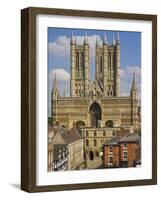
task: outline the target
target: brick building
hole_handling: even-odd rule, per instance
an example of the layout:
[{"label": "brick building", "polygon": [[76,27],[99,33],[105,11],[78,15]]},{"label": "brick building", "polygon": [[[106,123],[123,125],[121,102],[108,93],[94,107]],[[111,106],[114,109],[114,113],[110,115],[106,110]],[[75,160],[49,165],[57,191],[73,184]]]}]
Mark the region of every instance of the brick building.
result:
[{"label": "brick building", "polygon": [[111,139],[111,140],[104,144],[103,149],[103,160],[104,166],[108,168],[121,167],[135,167],[137,162],[137,161],[141,159],[140,152],[140,135],[137,133],[129,133],[124,136],[120,138],[121,137],[115,137]]}]

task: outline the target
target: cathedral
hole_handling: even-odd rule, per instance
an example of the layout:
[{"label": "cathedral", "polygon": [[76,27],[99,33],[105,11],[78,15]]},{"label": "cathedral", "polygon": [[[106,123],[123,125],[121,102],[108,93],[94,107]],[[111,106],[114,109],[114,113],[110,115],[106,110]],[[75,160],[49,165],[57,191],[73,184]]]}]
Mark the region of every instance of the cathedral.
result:
[{"label": "cathedral", "polygon": [[96,38],[95,51],[95,80],[90,80],[90,47],[87,34],[85,35],[83,44],[81,45],[76,43],[76,37],[72,36],[70,44],[70,74],[71,72],[70,80],[70,97],[62,96],[59,95],[59,88],[57,82],[55,75],[53,88],[52,93],[52,112],[53,122],[57,123],[66,128],[69,129],[76,127],[89,127],[97,129],[105,127],[109,128],[120,127],[133,127],[134,129],[138,129],[138,96],[137,89],[135,81],[135,74],[133,75],[133,79],[131,85],[131,91],[129,92],[129,96],[120,96],[120,39],[118,33],[117,39],[113,38],[112,44],[109,44],[105,35],[101,45]]},{"label": "cathedral", "polygon": [[[119,137],[124,135],[132,130],[134,132],[140,132],[140,118],[138,100],[138,94],[135,79],[135,74],[133,74],[133,79],[131,85],[131,89],[128,96],[120,96],[120,39],[118,34],[116,42],[114,38],[112,44],[108,44],[106,34],[101,45],[96,38],[95,51],[95,80],[90,80],[90,47],[87,35],[85,35],[83,44],[81,45],[76,43],[76,38],[72,36],[70,44],[70,96],[59,96],[59,88],[57,82],[56,75],[55,75],[52,93],[52,115],[53,123],[68,130],[79,130],[81,137],[84,142],[84,152],[85,168],[90,169],[100,168],[102,166],[103,146],[115,136]],[[78,146],[74,151],[77,151]]]}]

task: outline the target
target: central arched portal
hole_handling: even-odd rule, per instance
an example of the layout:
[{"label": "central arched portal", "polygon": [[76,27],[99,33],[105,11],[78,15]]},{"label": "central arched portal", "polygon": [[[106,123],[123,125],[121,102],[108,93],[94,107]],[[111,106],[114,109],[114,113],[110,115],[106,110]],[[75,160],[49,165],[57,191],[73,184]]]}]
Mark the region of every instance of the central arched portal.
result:
[{"label": "central arched portal", "polygon": [[91,127],[98,127],[98,121],[101,120],[101,108],[98,103],[94,102],[90,107],[89,111],[90,113],[90,123]]}]

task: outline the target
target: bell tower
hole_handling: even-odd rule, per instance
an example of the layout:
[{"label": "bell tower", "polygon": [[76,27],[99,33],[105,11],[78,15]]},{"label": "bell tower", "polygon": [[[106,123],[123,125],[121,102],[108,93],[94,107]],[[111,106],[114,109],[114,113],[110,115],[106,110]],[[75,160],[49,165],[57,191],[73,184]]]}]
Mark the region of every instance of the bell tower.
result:
[{"label": "bell tower", "polygon": [[97,80],[103,91],[103,95],[106,97],[114,97],[112,96],[119,97],[120,95],[120,43],[119,34],[118,32],[117,40],[116,42],[114,37],[113,36],[113,41],[111,45],[108,43],[106,34],[104,34],[103,44],[100,45],[96,38],[96,71],[95,79]]},{"label": "bell tower", "polygon": [[84,38],[84,41],[82,45],[78,44],[77,45],[76,38],[75,40],[73,34],[72,36],[70,46],[70,50],[71,68],[71,83],[70,92],[72,97],[85,97],[87,93],[89,84],[89,69],[90,63],[89,46],[87,34],[86,34]]}]

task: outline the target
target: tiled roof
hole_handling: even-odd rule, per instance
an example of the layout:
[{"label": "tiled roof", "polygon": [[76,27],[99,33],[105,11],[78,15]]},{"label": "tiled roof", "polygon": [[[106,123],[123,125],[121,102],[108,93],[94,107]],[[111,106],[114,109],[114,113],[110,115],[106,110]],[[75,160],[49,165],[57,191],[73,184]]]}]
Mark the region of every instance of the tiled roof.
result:
[{"label": "tiled roof", "polygon": [[118,137],[113,137],[112,139],[105,143],[105,145],[117,145],[120,138]]},{"label": "tiled roof", "polygon": [[66,131],[64,130],[60,132],[61,135],[64,141],[68,144],[69,144],[76,141],[81,139],[81,137],[76,129],[71,129],[70,131]]},{"label": "tiled roof", "polygon": [[118,137],[118,136],[112,138],[112,139],[105,143],[105,145],[116,145],[120,143],[127,142],[140,142],[140,137],[139,133],[130,133],[126,134],[126,135],[122,137]]},{"label": "tiled roof", "polygon": [[140,135],[137,133],[129,133],[127,134],[120,139],[119,141],[120,143],[123,142],[139,142],[140,140]]}]

